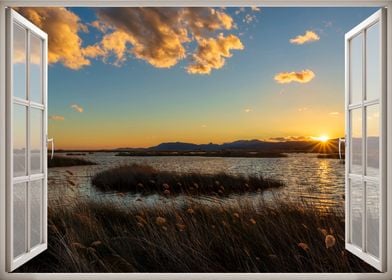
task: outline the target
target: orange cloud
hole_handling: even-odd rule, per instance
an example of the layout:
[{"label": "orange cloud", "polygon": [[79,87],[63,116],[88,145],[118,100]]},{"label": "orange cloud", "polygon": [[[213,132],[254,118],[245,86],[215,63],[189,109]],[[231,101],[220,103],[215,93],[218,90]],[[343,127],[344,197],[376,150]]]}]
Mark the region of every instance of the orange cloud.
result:
[{"label": "orange cloud", "polygon": [[253,111],[253,109],[249,108],[245,108],[244,111],[245,113],[249,113]]},{"label": "orange cloud", "polygon": [[311,42],[314,42],[320,40],[320,36],[313,31],[308,31],[310,30],[306,31],[304,35],[299,35],[294,38],[290,39],[290,43],[300,45]]},{"label": "orange cloud", "polygon": [[309,82],[315,77],[315,73],[313,71],[306,69],[308,70],[304,70],[297,72],[282,72],[275,75],[274,79],[279,83],[284,84],[294,82],[303,83],[307,83]]},{"label": "orange cloud", "polygon": [[49,116],[50,121],[51,120],[58,121],[64,121],[65,118],[63,116],[57,115],[53,115]]},{"label": "orange cloud", "polygon": [[197,51],[193,55],[192,59],[193,61],[187,68],[187,72],[191,74],[210,74],[213,69],[218,69],[223,68],[226,58],[232,57],[231,50],[241,50],[245,48],[242,43],[238,37],[234,35],[229,35],[225,38],[222,33],[216,39],[212,38],[205,39],[203,38],[198,40],[198,47]]},{"label": "orange cloud", "polygon": [[81,113],[85,110],[79,105],[75,104],[74,104],[70,106],[72,107],[71,108],[75,111]]},{"label": "orange cloud", "polygon": [[[222,9],[216,8],[120,8],[102,8],[96,9],[97,19],[87,25],[96,28],[103,35],[98,43],[84,47],[79,33],[88,31],[88,26],[81,23],[80,18],[73,12],[65,8],[29,8],[18,8],[19,12],[43,30],[49,35],[49,63],[60,63],[69,68],[76,70],[91,64],[90,58],[101,59],[106,63],[111,63],[117,66],[131,58],[141,59],[153,66],[159,68],[170,68],[189,56],[192,60],[192,64],[189,69],[201,68],[200,61],[205,58],[206,45],[211,45],[213,40],[229,48],[221,50],[222,54],[210,53],[214,60],[211,65],[205,64],[206,71],[197,71],[189,70],[188,73],[209,73],[213,69],[219,69],[224,63],[226,58],[231,57],[230,49],[243,49],[242,43],[234,35],[228,35],[224,44],[218,31],[224,30],[228,31],[236,28],[233,18]],[[187,44],[195,42],[200,46],[196,50],[196,54],[188,53]],[[201,58],[200,52],[204,53],[204,58]],[[234,44],[231,48],[229,40]],[[239,41],[234,43],[234,39]]]},{"label": "orange cloud", "polygon": [[[120,9],[110,8],[97,9],[98,21],[90,24],[105,34],[102,39],[97,45],[87,47],[83,52],[87,57],[96,58],[102,58],[104,62],[109,62],[110,57],[114,57],[113,64],[120,65],[132,56],[145,61],[151,65],[158,68],[170,68],[187,57],[186,44],[195,41],[199,44],[198,53],[207,43],[205,37],[211,38],[216,30],[232,30],[235,26],[232,17],[224,12],[224,10],[209,8],[128,8]],[[221,67],[209,67],[208,74],[213,68],[217,69]],[[222,41],[220,34],[216,41]],[[197,54],[195,54],[191,56],[195,61]],[[203,71],[193,71],[193,73],[200,73]],[[214,60],[222,61],[221,57]],[[216,52],[212,56],[216,57]],[[193,69],[193,65],[188,68]]]},{"label": "orange cloud", "polygon": [[283,137],[272,137],[267,139],[267,141],[276,142],[280,142],[297,141],[308,141],[313,140],[313,137],[309,136],[285,136]]},{"label": "orange cloud", "polygon": [[77,32],[87,32],[87,27],[80,22],[80,18],[76,14],[65,8],[50,7],[40,8],[18,8],[16,10],[48,34],[48,59],[49,63],[61,63],[68,68],[76,70],[88,65],[90,65],[90,61],[83,55],[82,46],[82,41]]},{"label": "orange cloud", "polygon": [[335,117],[336,117],[340,116],[340,112],[330,112],[329,115]]}]

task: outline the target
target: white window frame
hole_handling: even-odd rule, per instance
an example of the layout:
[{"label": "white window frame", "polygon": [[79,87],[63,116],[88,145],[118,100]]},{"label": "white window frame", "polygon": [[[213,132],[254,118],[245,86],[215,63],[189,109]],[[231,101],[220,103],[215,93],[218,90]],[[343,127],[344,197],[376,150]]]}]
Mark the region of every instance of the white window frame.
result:
[{"label": "white window frame", "polygon": [[[346,249],[381,271],[386,271],[386,250],[381,245],[379,248],[379,257],[377,258],[366,252],[368,228],[367,229],[366,194],[366,187],[363,188],[363,194],[364,198],[363,203],[362,238],[362,244],[361,248],[355,245],[351,242],[352,234],[350,210],[351,212],[350,180],[356,178],[356,180],[363,180],[364,183],[373,181],[379,185],[380,193],[380,213],[379,244],[386,244],[386,201],[386,178],[387,174],[386,169],[386,159],[382,152],[386,147],[386,123],[385,121],[387,109],[386,102],[386,88],[385,86],[386,76],[384,76],[386,67],[386,43],[383,36],[386,30],[385,14],[386,10],[380,9],[372,15],[356,26],[345,35],[345,100],[346,142],[346,150],[350,150],[351,136],[349,132],[351,130],[350,113],[353,110],[361,109],[362,115],[362,135],[364,139],[362,146],[362,156],[363,168],[364,174],[366,169],[366,126],[367,128],[366,111],[369,106],[376,105],[380,105],[380,148],[379,152],[380,166],[380,175],[378,179],[372,177],[355,174],[350,173],[350,165],[351,158],[346,157],[345,184],[345,221]],[[356,36],[361,33],[366,34],[365,30],[378,23],[380,27],[380,56],[382,76],[380,80],[381,86],[380,98],[365,102],[363,94],[367,91],[365,87],[363,87],[361,101],[354,104],[350,104],[350,84],[351,80],[350,76],[351,72],[350,53],[350,41]],[[367,53],[365,53],[366,39],[365,34],[362,43],[362,72],[363,84],[367,81],[366,60]]]},{"label": "white window frame", "polygon": [[[7,150],[13,151],[13,108],[15,104],[22,105],[27,111],[26,128],[27,158],[26,156],[27,164],[26,169],[28,174],[24,176],[15,177],[12,168],[8,168],[6,176],[7,186],[7,208],[11,210],[7,213],[8,225],[12,225],[14,220],[13,213],[13,191],[16,183],[27,183],[26,209],[30,207],[30,183],[36,181],[42,181],[41,212],[41,243],[30,249],[30,237],[31,216],[28,214],[31,209],[27,210],[26,214],[27,227],[26,244],[28,251],[19,256],[15,257],[13,253],[14,237],[14,230],[12,226],[8,226],[7,231],[7,239],[9,242],[7,245],[7,270],[11,271],[15,269],[41,253],[47,249],[47,226],[46,228],[47,220],[47,135],[47,66],[47,50],[47,34],[43,32],[34,25],[12,9],[8,9],[7,14],[7,21],[12,24],[7,26],[7,34],[11,35],[14,24],[18,24],[22,28],[27,31],[26,60],[27,60],[26,67],[26,83],[30,80],[29,66],[30,62],[30,53],[29,46],[31,36],[35,36],[42,41],[42,61],[41,65],[42,69],[42,102],[38,103],[32,101],[28,101],[30,93],[26,84],[27,96],[23,99],[13,96],[13,82],[6,83],[8,95],[6,102],[9,108],[6,119],[8,128],[7,143],[8,143]],[[38,109],[42,114],[43,119],[41,125],[42,129],[41,134],[42,144],[41,151],[42,171],[38,174],[30,174],[31,156],[30,129],[30,115],[31,109]],[[9,60],[6,65],[9,80],[13,81],[13,73],[12,69],[13,65],[13,38],[7,38],[7,46],[10,55]],[[13,153],[11,152],[6,160],[6,164],[11,167],[13,166]]]},{"label": "white window frame", "polygon": [[225,274],[213,273],[193,273],[189,274],[181,273],[172,274],[168,273],[147,274],[139,273],[104,273],[100,274],[94,273],[60,273],[56,274],[50,273],[7,273],[6,266],[6,164],[5,156],[6,144],[5,134],[6,128],[5,118],[6,74],[6,36],[6,7],[30,6],[51,7],[55,6],[66,7],[122,7],[131,6],[138,7],[142,6],[157,7],[191,7],[222,6],[230,7],[251,6],[276,7],[387,7],[387,96],[392,97],[392,4],[392,0],[280,0],[148,0],[58,0],[0,0],[0,280],[16,279],[46,279],[50,280],[65,279],[176,279],[225,279],[328,279],[343,279],[347,280],[354,279],[392,279],[392,151],[392,99],[387,97],[387,151],[389,151],[387,159],[387,232],[391,233],[387,237],[387,263],[386,272],[382,273],[262,273],[258,274],[248,273]]}]

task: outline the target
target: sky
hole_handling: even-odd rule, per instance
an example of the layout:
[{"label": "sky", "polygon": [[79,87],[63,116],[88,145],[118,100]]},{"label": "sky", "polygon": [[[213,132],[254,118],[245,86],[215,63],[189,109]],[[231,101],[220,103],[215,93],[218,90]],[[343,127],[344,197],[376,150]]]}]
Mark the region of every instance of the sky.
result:
[{"label": "sky", "polygon": [[105,149],[121,147],[148,147],[164,142],[219,143],[255,139],[275,141],[280,140],[306,139],[323,135],[333,138],[344,136],[344,34],[378,9],[374,8],[232,8],[18,8],[19,12],[49,34],[49,67],[48,80],[49,136],[54,138],[58,149]]}]

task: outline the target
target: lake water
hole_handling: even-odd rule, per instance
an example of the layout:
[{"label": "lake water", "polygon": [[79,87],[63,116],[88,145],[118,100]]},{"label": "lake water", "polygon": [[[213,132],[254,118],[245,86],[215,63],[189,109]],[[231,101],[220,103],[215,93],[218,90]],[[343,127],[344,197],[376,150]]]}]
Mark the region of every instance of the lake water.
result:
[{"label": "lake water", "polygon": [[[258,175],[281,180],[286,184],[283,188],[266,192],[262,194],[249,194],[240,196],[258,200],[262,198],[267,199],[273,196],[282,197],[286,200],[303,201],[323,210],[335,209],[344,210],[344,164],[335,159],[318,159],[316,154],[290,154],[285,158],[241,158],[185,157],[119,157],[112,153],[93,153],[82,157],[99,163],[95,166],[87,166],[59,168],[51,168],[48,175],[49,193],[49,199],[57,199],[67,205],[76,196],[99,201],[114,200],[118,203],[128,204],[137,202],[141,200],[138,195],[130,194],[126,195],[115,193],[101,193],[91,186],[90,178],[97,172],[119,165],[137,163],[150,165],[159,170],[172,171],[182,173],[189,172],[212,173],[224,172],[236,175]],[[176,201],[181,202],[185,197],[179,197],[168,199],[154,195],[142,198],[144,202],[151,204],[170,202]],[[229,202],[238,200],[239,196],[234,195],[224,200]],[[206,201],[210,198],[204,197]]]}]

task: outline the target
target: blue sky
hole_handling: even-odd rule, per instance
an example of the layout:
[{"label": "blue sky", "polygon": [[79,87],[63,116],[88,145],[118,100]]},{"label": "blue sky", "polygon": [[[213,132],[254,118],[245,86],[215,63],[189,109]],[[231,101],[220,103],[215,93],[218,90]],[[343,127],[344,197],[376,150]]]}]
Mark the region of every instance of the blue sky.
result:
[{"label": "blue sky", "polygon": [[[156,67],[150,57],[138,57],[129,40],[122,62],[115,61],[119,58],[114,51],[107,51],[101,42],[105,35],[127,27],[127,18],[122,22],[111,13],[89,8],[71,8],[66,11],[67,15],[77,17],[79,48],[96,47],[94,55],[84,55],[89,65],[70,67],[64,58],[54,55],[49,70],[49,114],[51,118],[49,126],[49,136],[56,138],[60,148],[108,148],[124,146],[131,147],[151,146],[166,141],[182,141],[198,143],[214,142],[219,143],[243,139],[268,139],[276,137],[308,137],[326,134],[330,137],[338,137],[344,134],[344,34],[378,9],[374,8],[262,8],[259,12],[248,8],[241,12],[239,8],[215,9],[232,19],[232,26],[228,28],[218,28],[212,32],[203,31],[203,38],[184,43],[185,55],[169,67]],[[189,73],[188,69],[200,45],[210,38],[226,38],[232,34],[233,49],[229,49],[229,56],[224,57],[224,65],[209,69],[209,73]],[[276,78],[279,73],[300,73],[307,70],[315,75],[308,81],[291,80],[281,84]],[[300,35],[305,35],[307,30],[317,34],[318,38],[298,45],[289,41]],[[107,26],[101,29],[94,27],[94,23],[104,22]],[[32,16],[27,9],[21,13]],[[53,31],[47,30],[50,36]]]}]

